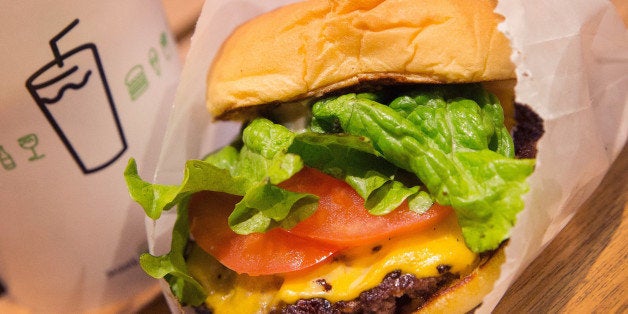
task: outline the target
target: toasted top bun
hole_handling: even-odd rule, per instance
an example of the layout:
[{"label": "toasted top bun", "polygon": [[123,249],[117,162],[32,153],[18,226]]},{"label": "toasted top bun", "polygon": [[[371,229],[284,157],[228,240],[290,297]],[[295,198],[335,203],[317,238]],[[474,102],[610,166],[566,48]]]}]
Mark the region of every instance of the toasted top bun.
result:
[{"label": "toasted top bun", "polygon": [[216,119],[237,119],[251,114],[246,108],[263,104],[294,101],[365,83],[460,83],[510,79],[514,78],[514,66],[510,60],[511,50],[507,38],[496,29],[502,18],[493,11],[497,2],[492,0],[396,0],[392,1],[360,0],[312,0],[289,5],[260,16],[238,27],[224,44],[216,57],[208,75],[207,108]]}]

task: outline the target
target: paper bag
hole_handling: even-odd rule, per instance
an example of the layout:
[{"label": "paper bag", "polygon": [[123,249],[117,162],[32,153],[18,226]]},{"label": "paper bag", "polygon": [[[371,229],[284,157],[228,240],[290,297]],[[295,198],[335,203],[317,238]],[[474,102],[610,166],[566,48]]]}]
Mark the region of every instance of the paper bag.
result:
[{"label": "paper bag", "polygon": [[[525,196],[526,206],[519,216],[506,251],[507,259],[493,292],[486,297],[479,312],[488,312],[493,309],[513,281],[567,223],[579,206],[584,202],[599,183],[610,165],[625,144],[628,131],[628,97],[628,46],[627,33],[614,7],[608,2],[599,0],[557,1],[506,0],[499,2],[496,11],[504,16],[506,20],[498,27],[511,41],[517,77],[516,101],[529,106],[544,119],[545,133],[538,145],[537,166],[529,180],[531,191]],[[226,122],[212,123],[204,105],[206,73],[218,48],[236,26],[251,18],[292,1],[213,1],[206,3],[198,22],[175,101],[175,109],[170,120],[155,180],[159,183],[178,184],[182,176],[182,166],[187,159],[198,157],[229,142],[239,130],[237,124]],[[170,212],[157,222],[148,222],[148,232],[154,253],[161,254],[168,251],[170,226],[172,225],[174,212]]]}]

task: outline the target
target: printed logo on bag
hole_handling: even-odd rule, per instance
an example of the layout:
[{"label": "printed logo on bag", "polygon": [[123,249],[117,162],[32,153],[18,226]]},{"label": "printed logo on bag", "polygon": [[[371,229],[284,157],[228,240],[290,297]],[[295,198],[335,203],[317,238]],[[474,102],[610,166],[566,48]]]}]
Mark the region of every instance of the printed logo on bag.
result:
[{"label": "printed logo on bag", "polygon": [[[99,171],[114,163],[127,150],[127,143],[96,45],[92,43],[83,44],[66,52],[61,51],[56,43],[80,22],[76,19],[50,40],[49,44],[54,58],[27,79],[26,86],[35,101],[83,173],[87,174]],[[42,158],[33,150],[37,144],[37,136],[20,138],[20,146],[32,150],[34,158]],[[11,162],[7,159],[6,164],[10,166]],[[98,150],[94,151],[94,146],[98,146]]]}]

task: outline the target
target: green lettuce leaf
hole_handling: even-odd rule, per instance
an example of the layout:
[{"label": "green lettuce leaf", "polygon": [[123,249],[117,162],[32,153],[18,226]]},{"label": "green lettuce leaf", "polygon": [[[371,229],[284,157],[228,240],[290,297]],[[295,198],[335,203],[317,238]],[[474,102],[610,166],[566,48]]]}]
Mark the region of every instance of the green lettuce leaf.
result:
[{"label": "green lettuce leaf", "polygon": [[[417,175],[437,202],[444,205],[451,205],[456,211],[467,246],[475,252],[480,252],[495,249],[508,235],[518,212],[523,209],[522,195],[529,189],[525,180],[534,169],[534,159],[514,159],[512,140],[503,124],[503,114],[497,98],[476,86],[469,86],[455,91],[444,87],[433,91],[417,91],[411,96],[393,100],[390,107],[365,97],[349,94],[320,101],[313,105],[313,113],[316,125],[324,130],[329,127],[329,132],[337,132],[338,126],[346,133],[370,139],[374,148],[390,162]],[[467,98],[454,97],[449,95],[463,95]]]},{"label": "green lettuce leaf", "polygon": [[147,216],[153,219],[158,219],[164,210],[169,210],[183,199],[196,192],[207,190],[219,192],[223,192],[236,195],[243,195],[252,183],[245,177],[232,177],[229,170],[219,168],[207,162],[199,160],[190,160],[186,162],[184,170],[184,177],[181,185],[168,185],[152,184],[143,180],[138,174],[137,166],[135,160],[131,158],[129,161],[124,173],[125,179],[132,199],[142,206]]},{"label": "green lettuce leaf", "polygon": [[295,226],[299,222],[313,214],[318,205],[318,197],[310,194],[297,193],[288,191],[271,184],[260,184],[250,190],[238,204],[228,219],[228,223],[235,232],[242,234],[248,234],[256,232],[264,232],[276,227],[281,227],[285,229],[289,229]]},{"label": "green lettuce leaf", "polygon": [[[374,150],[370,142],[361,137],[348,135],[328,134],[322,134],[311,132],[306,132],[297,135],[288,151],[301,156],[305,164],[346,182],[366,201],[365,206],[370,213],[376,215],[384,215],[395,209],[405,200],[418,194],[420,181],[410,182],[410,188],[398,180],[397,175],[400,169],[384,159],[378,152]],[[410,208],[415,211],[422,212],[431,206],[424,203],[411,203],[417,205]]]},{"label": "green lettuce leaf", "polygon": [[[419,181],[413,182],[414,186],[408,187],[396,179],[398,168],[384,159],[373,147],[369,141],[357,136],[332,134],[322,134],[311,132],[306,132],[297,135],[288,151],[301,156],[305,164],[346,182],[366,201],[365,206],[372,215],[384,215],[394,210],[405,200],[419,193]],[[426,204],[421,204],[410,209],[420,212],[426,210],[431,204],[425,209]]]},{"label": "green lettuce leaf", "polygon": [[207,296],[201,285],[189,275],[184,258],[184,254],[189,235],[189,229],[186,204],[191,194],[204,190],[228,193],[243,196],[229,218],[229,226],[237,233],[263,232],[276,227],[290,228],[311,215],[316,209],[319,200],[314,195],[292,192],[279,188],[278,184],[300,171],[304,165],[318,169],[348,183],[365,199],[365,205],[372,214],[381,215],[388,213],[407,200],[412,210],[421,213],[430,208],[434,200],[444,205],[451,205],[456,212],[467,246],[477,253],[494,249],[506,238],[518,212],[523,208],[522,195],[529,189],[525,181],[534,168],[534,159],[514,159],[514,146],[508,130],[503,125],[503,112],[496,97],[475,85],[453,87],[431,87],[408,92],[392,97],[387,93],[350,94],[318,101],[314,106],[310,132],[296,134],[266,119],[255,119],[243,130],[242,143],[237,146],[228,146],[200,160],[190,160],[185,164],[183,180],[179,185],[152,184],[141,179],[134,160],[130,159],[124,174],[131,197],[142,206],[149,217],[156,219],[176,204],[178,215],[173,231],[171,251],[163,256],[141,255],[140,263],[145,272],[156,278],[163,278],[170,284],[172,292],[183,304],[200,305]]},{"label": "green lettuce leaf", "polygon": [[246,177],[251,183],[251,187],[263,181],[268,181],[273,184],[277,184],[289,178],[302,169],[303,165],[301,157],[297,155],[286,153],[294,138],[295,134],[283,126],[272,122],[266,119],[260,118],[252,121],[243,131],[243,137],[244,147],[241,149],[239,158],[236,165],[233,168],[232,175],[235,177]]},{"label": "green lettuce leaf", "polygon": [[168,185],[152,184],[141,179],[138,173],[135,161],[130,159],[124,174],[131,197],[145,209],[146,215],[153,219],[158,219],[164,210],[168,210],[191,194],[201,191],[214,191],[243,196],[242,200],[236,207],[229,219],[230,226],[234,232],[241,234],[266,231],[277,226],[290,227],[312,214],[317,205],[317,197],[309,194],[295,193],[283,190],[275,185],[289,178],[303,168],[303,162],[298,155],[286,153],[294,137],[293,133],[284,127],[263,119],[259,119],[252,122],[243,132],[244,145],[239,151],[231,146],[226,147],[202,160],[191,160],[186,162],[183,179],[180,185]]},{"label": "green lettuce leaf", "polygon": [[163,278],[168,282],[172,292],[182,304],[196,306],[201,305],[205,300],[207,296],[206,292],[199,282],[194,279],[188,272],[187,266],[185,261],[184,254],[189,237],[189,227],[187,211],[185,204],[187,200],[183,200],[177,207],[177,219],[174,226],[170,252],[161,256],[155,256],[145,253],[140,256],[140,265],[147,274],[155,278]]}]

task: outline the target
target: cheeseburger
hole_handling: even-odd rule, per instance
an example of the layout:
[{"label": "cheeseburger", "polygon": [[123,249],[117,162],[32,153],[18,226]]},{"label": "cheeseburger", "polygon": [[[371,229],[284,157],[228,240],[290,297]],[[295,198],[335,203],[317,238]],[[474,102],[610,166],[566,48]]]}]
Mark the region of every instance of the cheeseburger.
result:
[{"label": "cheeseburger", "polygon": [[535,142],[542,133],[542,121],[526,106],[513,103],[514,70],[508,40],[496,29],[502,18],[494,13],[495,1],[475,0],[320,1],[316,0],[287,5],[243,24],[224,42],[207,75],[207,107],[213,119],[242,121],[242,133],[233,144],[185,165],[184,181],[178,186],[151,184],[138,177],[136,163],[131,159],[125,173],[131,195],[154,220],[171,207],[178,210],[170,253],[162,256],[142,255],[141,265],[149,275],[166,280],[180,303],[207,313],[402,313],[420,311],[466,312],[474,309],[491,289],[504,259],[503,250],[528,188],[526,179],[534,169]]}]

